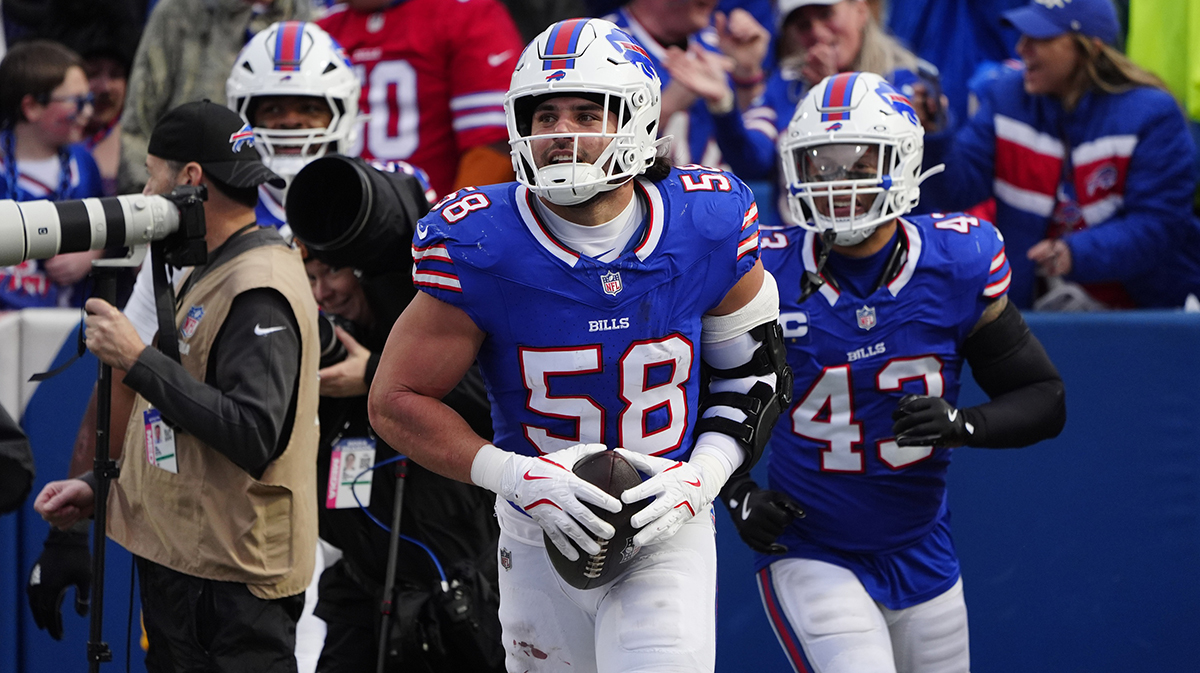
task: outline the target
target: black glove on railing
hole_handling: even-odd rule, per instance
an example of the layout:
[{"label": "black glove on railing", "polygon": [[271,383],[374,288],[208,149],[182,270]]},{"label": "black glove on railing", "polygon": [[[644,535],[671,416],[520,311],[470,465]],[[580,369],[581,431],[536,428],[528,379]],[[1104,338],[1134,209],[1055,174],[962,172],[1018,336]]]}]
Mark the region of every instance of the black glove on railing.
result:
[{"label": "black glove on railing", "polygon": [[69,587],[75,585],[75,611],[82,616],[88,613],[90,599],[91,571],[91,557],[88,545],[88,534],[86,530],[63,531],[52,528],[44,544],[43,550],[31,571],[27,586],[27,593],[36,625],[41,629],[47,630],[53,639],[62,640],[63,634],[61,604]]}]

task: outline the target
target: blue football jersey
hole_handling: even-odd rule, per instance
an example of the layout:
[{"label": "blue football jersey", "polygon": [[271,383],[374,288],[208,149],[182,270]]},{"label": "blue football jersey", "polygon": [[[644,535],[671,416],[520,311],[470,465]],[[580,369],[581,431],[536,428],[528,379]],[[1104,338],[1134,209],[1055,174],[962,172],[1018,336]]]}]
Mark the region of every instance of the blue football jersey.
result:
[{"label": "blue football jersey", "polygon": [[803,506],[807,516],[793,523],[779,541],[800,557],[813,545],[858,554],[887,554],[908,547],[931,533],[945,514],[946,476],[953,450],[897,446],[891,430],[898,401],[906,394],[937,395],[956,405],[963,362],[960,348],[988,305],[1006,292],[1011,276],[1001,236],[990,223],[960,214],[900,218],[897,234],[908,251],[897,272],[866,298],[828,282],[801,304],[799,300],[802,274],[816,270],[817,236],[800,228],[789,228],[762,239],[764,265],[775,277],[780,288],[781,316],[789,363],[796,377],[792,408],[781,417],[772,435],[769,463],[769,487],[792,494]]},{"label": "blue football jersey", "polygon": [[428,294],[464,310],[486,335],[478,356],[491,401],[496,446],[527,455],[540,455],[586,441],[679,459],[689,456],[699,396],[701,315],[715,307],[758,258],[757,211],[750,190],[731,174],[696,167],[690,170],[676,169],[663,181],[636,180],[635,190],[647,213],[642,229],[619,258],[606,264],[579,254],[557,240],[536,214],[532,192],[514,183],[461,190],[445,197],[417,226],[414,237],[414,284]]}]

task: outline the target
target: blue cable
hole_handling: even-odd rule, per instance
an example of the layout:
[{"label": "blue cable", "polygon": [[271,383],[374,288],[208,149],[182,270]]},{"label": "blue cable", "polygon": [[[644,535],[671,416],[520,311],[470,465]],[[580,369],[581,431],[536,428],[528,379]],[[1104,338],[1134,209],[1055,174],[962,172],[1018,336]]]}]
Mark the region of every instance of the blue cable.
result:
[{"label": "blue cable", "polygon": [[[366,474],[380,467],[406,459],[405,455],[399,455],[377,463],[367,468],[354,477],[351,486],[351,492],[359,508],[369,519],[388,533],[392,532],[390,527],[382,522],[363,505],[356,491],[358,480]],[[400,534],[400,538],[424,550],[433,563],[440,577],[443,590],[449,590],[448,580],[440,561],[432,549],[423,543],[406,535]]]}]

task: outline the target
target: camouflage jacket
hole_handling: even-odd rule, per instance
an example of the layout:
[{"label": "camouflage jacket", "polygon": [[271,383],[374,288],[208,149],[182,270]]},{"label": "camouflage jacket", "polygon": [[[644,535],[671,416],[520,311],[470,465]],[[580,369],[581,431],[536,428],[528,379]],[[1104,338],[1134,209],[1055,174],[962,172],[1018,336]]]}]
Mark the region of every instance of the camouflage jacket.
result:
[{"label": "camouflage jacket", "polygon": [[276,21],[312,18],[312,0],[276,0],[255,4],[245,0],[160,0],[151,13],[138,48],[129,78],[127,95],[121,119],[122,147],[118,180],[120,193],[140,192],[148,177],[144,165],[149,137],[158,119],[171,109],[183,103],[204,99],[225,103],[225,83],[239,52],[249,37]]}]

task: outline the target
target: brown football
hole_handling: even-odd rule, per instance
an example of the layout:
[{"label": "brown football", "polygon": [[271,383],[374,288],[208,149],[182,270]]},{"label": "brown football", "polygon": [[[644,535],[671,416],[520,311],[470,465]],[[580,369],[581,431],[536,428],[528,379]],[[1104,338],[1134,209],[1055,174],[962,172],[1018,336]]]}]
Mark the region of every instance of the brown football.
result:
[{"label": "brown football", "polygon": [[[599,554],[587,555],[573,541],[567,540],[579,553],[579,560],[573,561],[566,558],[544,533],[544,543],[554,568],[567,583],[578,589],[591,589],[605,585],[614,580],[629,564],[641,549],[632,540],[637,531],[630,524],[630,517],[652,501],[648,498],[635,503],[625,504],[619,512],[612,513],[584,502],[596,514],[615,528],[613,539],[606,540],[595,538],[601,548]],[[588,456],[577,462],[573,469],[576,475],[617,498],[626,490],[642,482],[642,477],[633,465],[612,449]]]}]

